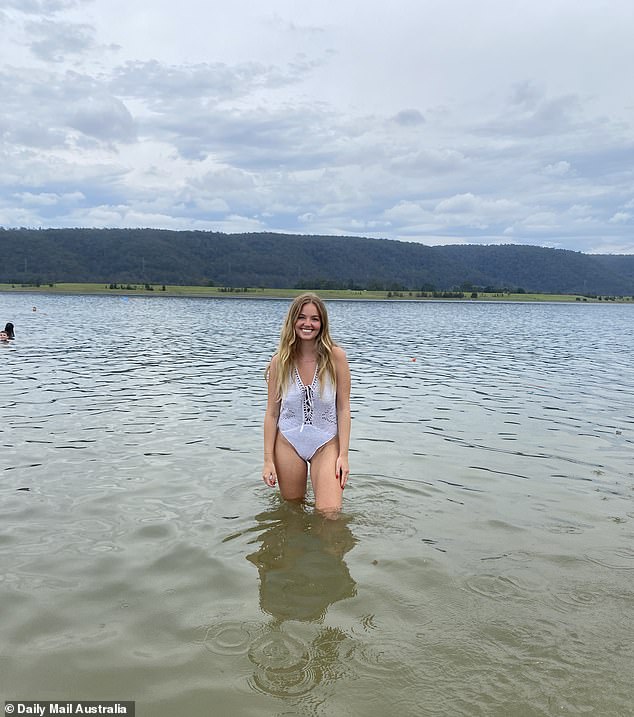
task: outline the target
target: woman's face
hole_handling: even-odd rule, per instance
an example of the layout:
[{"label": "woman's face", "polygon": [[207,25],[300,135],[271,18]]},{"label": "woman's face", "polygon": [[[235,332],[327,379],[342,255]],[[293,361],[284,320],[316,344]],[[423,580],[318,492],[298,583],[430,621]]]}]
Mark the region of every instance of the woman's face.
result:
[{"label": "woman's face", "polygon": [[319,311],[315,304],[310,302],[303,305],[301,309],[298,317],[295,323],[295,332],[297,337],[301,340],[316,340],[319,335],[321,328],[321,319]]}]

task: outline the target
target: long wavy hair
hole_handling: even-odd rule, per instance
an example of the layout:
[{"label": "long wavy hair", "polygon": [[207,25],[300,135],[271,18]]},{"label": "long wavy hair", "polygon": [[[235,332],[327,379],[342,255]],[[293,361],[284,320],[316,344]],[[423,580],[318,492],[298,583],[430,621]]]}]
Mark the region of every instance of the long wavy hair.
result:
[{"label": "long wavy hair", "polygon": [[318,379],[322,384],[324,377],[328,376],[333,386],[336,387],[336,375],[332,353],[335,345],[330,335],[328,316],[324,302],[316,295],[312,293],[306,293],[296,297],[289,308],[282,327],[277,354],[278,360],[276,382],[276,394],[280,400],[287,390],[290,376],[296,365],[299,343],[295,330],[295,325],[303,307],[309,303],[313,303],[316,307],[320,316],[321,328],[316,340],[317,344],[317,351]]}]

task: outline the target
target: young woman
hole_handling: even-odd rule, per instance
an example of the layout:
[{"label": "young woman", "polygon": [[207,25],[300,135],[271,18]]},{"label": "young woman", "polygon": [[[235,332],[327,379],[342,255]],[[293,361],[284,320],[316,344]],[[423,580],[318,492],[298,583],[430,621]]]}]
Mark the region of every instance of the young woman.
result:
[{"label": "young woman", "polygon": [[264,423],[264,463],[262,478],[270,488],[278,482],[283,499],[296,501],[305,499],[309,463],[316,510],[328,513],[340,510],[343,490],[349,476],[348,456],[350,433],[350,373],[345,352],[330,338],[326,307],[320,298],[313,294],[302,294],[292,302],[282,328],[278,350],[271,360],[268,371],[268,400]]}]

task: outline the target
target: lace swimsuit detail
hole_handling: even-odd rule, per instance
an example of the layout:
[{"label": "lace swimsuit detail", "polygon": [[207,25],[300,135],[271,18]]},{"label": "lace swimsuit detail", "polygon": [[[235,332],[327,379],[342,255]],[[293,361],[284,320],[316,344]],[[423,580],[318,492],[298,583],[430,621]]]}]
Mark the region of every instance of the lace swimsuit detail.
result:
[{"label": "lace swimsuit detail", "polygon": [[330,380],[325,380],[322,385],[319,381],[317,367],[312,382],[304,386],[296,367],[290,376],[288,389],[282,400],[278,422],[278,429],[294,448],[298,455],[305,461],[310,461],[318,449],[337,435],[336,392]]}]

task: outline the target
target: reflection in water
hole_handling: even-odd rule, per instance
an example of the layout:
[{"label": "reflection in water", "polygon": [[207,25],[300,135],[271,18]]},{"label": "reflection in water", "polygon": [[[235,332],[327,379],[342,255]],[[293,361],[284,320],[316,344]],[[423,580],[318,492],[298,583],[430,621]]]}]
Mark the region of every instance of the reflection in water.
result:
[{"label": "reflection in water", "polygon": [[324,681],[333,681],[346,674],[344,650],[348,637],[340,628],[321,627],[306,640],[306,633],[284,623],[291,621],[323,623],[329,605],[356,595],[356,586],[342,557],[357,543],[344,516],[331,520],[292,504],[282,504],[278,509],[258,515],[257,520],[264,529],[258,538],[260,548],[246,558],[258,568],[260,579],[260,607],[275,619],[250,645],[249,658],[256,668],[250,682],[253,688],[261,692],[281,697],[291,697],[305,694]]},{"label": "reflection in water", "polygon": [[258,567],[260,579],[260,605],[262,610],[280,621],[287,620],[313,621],[322,620],[329,605],[356,594],[356,586],[342,557],[355,545],[356,541],[348,525],[348,519],[341,515],[337,520],[327,519],[316,513],[309,513],[292,504],[283,504],[277,510],[260,514],[256,518],[265,530],[257,539],[261,544],[257,552],[247,556],[248,560]]}]

